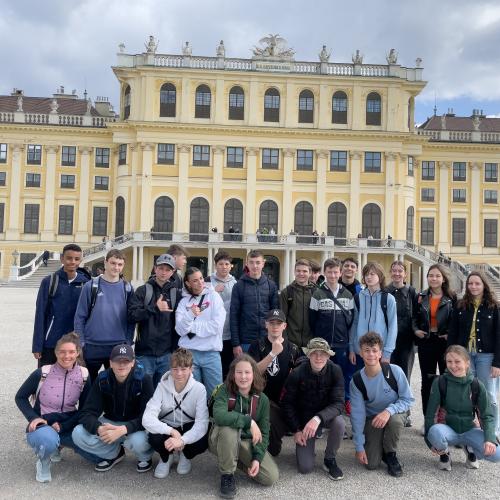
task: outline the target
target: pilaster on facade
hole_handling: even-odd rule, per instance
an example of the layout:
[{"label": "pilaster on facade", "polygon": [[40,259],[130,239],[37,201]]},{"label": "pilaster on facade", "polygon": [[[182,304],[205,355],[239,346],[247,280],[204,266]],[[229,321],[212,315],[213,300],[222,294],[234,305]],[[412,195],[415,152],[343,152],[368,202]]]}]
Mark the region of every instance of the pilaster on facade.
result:
[{"label": "pilaster on facade", "polygon": [[6,227],[5,236],[6,240],[20,240],[20,230],[19,225],[20,217],[23,212],[20,205],[22,180],[21,177],[22,165],[25,148],[24,144],[18,143],[14,143],[11,145],[12,151],[12,155],[10,181],[9,215],[8,225]]},{"label": "pilaster on facade", "polygon": [[294,227],[293,206],[292,202],[293,184],[293,174],[294,166],[295,150],[289,149],[288,148],[283,150],[284,161],[283,162],[284,167],[283,178],[283,186],[282,190],[283,194],[282,221],[281,229],[284,234],[288,233]]},{"label": "pilaster on facade", "polygon": [[247,159],[247,170],[246,189],[245,218],[243,232],[252,233],[256,231],[256,195],[257,161],[257,156],[259,152],[259,149],[254,147],[250,147],[246,149]]},{"label": "pilaster on facade", "polygon": [[451,162],[443,161],[439,161],[439,168],[440,171],[439,176],[439,218],[438,222],[439,226],[438,237],[438,250],[446,253],[450,253],[449,230],[449,216],[448,218],[449,210],[449,173],[451,166]]},{"label": "pilaster on facade", "polygon": [[90,215],[89,209],[90,181],[90,156],[91,148],[84,146],[78,148],[81,155],[80,164],[79,189],[78,217],[77,226],[77,230],[75,236],[75,241],[89,241],[89,236],[88,227]]},{"label": "pilaster on facade", "polygon": [[394,235],[394,230],[395,226],[394,223],[397,215],[395,209],[396,173],[397,171],[396,164],[399,159],[399,153],[389,151],[384,153],[385,157],[385,196],[384,219],[385,236],[390,235]]},{"label": "pilaster on facade", "polygon": [[222,228],[223,232],[224,220],[223,203],[222,194],[223,176],[225,147],[220,145],[218,145],[213,148],[214,157],[213,158],[213,168],[212,191],[212,198],[214,201],[211,208],[211,215],[212,225],[218,228]]},{"label": "pilaster on facade", "polygon": [[478,254],[482,253],[482,248],[480,236],[480,231],[483,225],[481,221],[480,204],[481,206],[481,165],[476,162],[470,163],[471,171],[471,186],[470,209],[470,241],[469,252],[472,254]]},{"label": "pilaster on facade", "polygon": [[156,146],[152,143],[143,142],[139,144],[142,151],[142,165],[141,188],[141,201],[140,224],[140,231],[149,231],[153,224],[151,208],[150,206],[152,197],[152,180],[153,158],[153,152]]},{"label": "pilaster on facade", "polygon": [[316,150],[316,167],[317,171],[316,190],[316,199],[315,222],[314,229],[318,231],[319,233],[327,231],[327,225],[325,205],[326,203],[326,180],[327,164],[329,156],[329,150]]},{"label": "pilaster on facade", "polygon": [[187,210],[188,196],[188,186],[191,145],[187,144],[178,144],[179,159],[177,197],[177,201],[175,209],[176,219],[176,228],[174,228],[176,232],[189,232],[189,210]]},{"label": "pilaster on facade", "polygon": [[138,188],[138,180],[140,169],[141,154],[140,143],[129,143],[130,156],[130,160],[129,160],[131,180],[130,219],[130,227],[135,231],[139,227],[140,221],[138,214],[143,210],[146,210],[146,207],[142,207],[141,203],[139,203]]},{"label": "pilaster on facade", "polygon": [[348,211],[349,215],[348,228],[348,234],[350,238],[356,238],[361,229],[360,216],[360,190],[361,168],[361,164],[362,152],[354,150],[349,152],[350,158],[350,204],[351,210]]},{"label": "pilaster on facade", "polygon": [[56,181],[55,177],[56,173],[56,156],[59,150],[59,146],[55,145],[47,145],[44,147],[46,156],[45,167],[45,186],[44,213],[43,224],[41,232],[41,241],[53,241],[55,238],[55,229],[54,225],[55,217],[55,187]]}]

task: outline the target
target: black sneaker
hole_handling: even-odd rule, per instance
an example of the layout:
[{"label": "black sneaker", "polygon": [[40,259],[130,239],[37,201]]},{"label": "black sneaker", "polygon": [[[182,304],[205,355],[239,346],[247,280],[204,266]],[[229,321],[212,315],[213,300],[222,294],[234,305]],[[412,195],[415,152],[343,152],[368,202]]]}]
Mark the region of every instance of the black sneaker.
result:
[{"label": "black sneaker", "polygon": [[107,471],[113,468],[115,465],[123,460],[125,456],[125,451],[122,445],[120,448],[119,454],[113,459],[103,459],[102,461],[95,465],[95,470],[101,472]]},{"label": "black sneaker", "polygon": [[139,461],[138,460],[136,469],[138,473],[143,473],[149,471],[152,467],[152,459],[151,459],[147,461]]},{"label": "black sneaker", "polygon": [[388,474],[394,477],[402,477],[403,473],[402,467],[398,460],[395,452],[391,452],[387,453],[384,453],[382,459],[387,465]]},{"label": "black sneaker", "polygon": [[338,466],[335,458],[331,459],[324,459],[323,469],[328,472],[329,478],[336,481],[344,478],[343,472],[342,471]]},{"label": "black sneaker", "polygon": [[236,490],[235,479],[233,474],[221,474],[220,496],[223,498],[234,498],[236,494]]}]

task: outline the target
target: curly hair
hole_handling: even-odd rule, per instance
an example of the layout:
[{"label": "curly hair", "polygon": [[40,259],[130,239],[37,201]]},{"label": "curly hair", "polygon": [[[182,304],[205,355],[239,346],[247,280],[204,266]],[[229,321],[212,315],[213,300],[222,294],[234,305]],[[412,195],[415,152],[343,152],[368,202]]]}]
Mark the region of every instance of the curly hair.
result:
[{"label": "curly hair", "polygon": [[251,365],[253,373],[253,380],[250,392],[252,394],[260,394],[264,389],[266,383],[265,379],[258,369],[256,361],[248,354],[243,353],[237,357],[231,362],[225,382],[226,387],[229,393],[236,394],[238,393],[239,389],[235,381],[235,372],[237,364],[241,362],[247,362]]},{"label": "curly hair", "polygon": [[481,271],[471,271],[467,277],[465,287],[465,292],[463,298],[459,301],[458,307],[462,309],[466,309],[473,304],[474,298],[470,292],[468,288],[470,278],[474,276],[478,277],[482,282],[484,287],[482,301],[486,304],[487,308],[493,309],[498,306],[498,302],[494,293],[491,289],[490,284],[485,274]]}]

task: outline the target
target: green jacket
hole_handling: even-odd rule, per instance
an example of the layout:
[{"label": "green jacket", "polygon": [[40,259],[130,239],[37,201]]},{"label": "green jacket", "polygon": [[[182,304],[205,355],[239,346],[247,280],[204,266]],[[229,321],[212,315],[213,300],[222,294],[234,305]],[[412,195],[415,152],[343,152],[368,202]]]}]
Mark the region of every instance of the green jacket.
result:
[{"label": "green jacket", "polygon": [[[473,422],[475,417],[471,397],[471,392],[470,385],[473,379],[473,375],[469,372],[465,377],[456,377],[447,372],[443,375],[447,378],[447,382],[446,398],[444,404],[444,422],[438,423],[445,423],[455,431],[460,434],[465,432],[475,427]],[[485,442],[496,443],[494,423],[494,413],[485,388],[481,381],[479,383],[480,389],[478,399],[479,418],[484,435]],[[425,434],[427,434],[431,426],[437,422],[441,399],[438,382],[438,376],[433,382],[429,399],[425,420]]]},{"label": "green jacket", "polygon": [[[236,396],[236,405],[233,411],[228,411],[228,400],[229,396],[227,388],[224,383],[215,396],[213,408],[213,418],[216,425],[230,427],[236,429],[241,429],[241,439],[252,439],[250,431],[251,418],[249,407],[251,398],[245,398],[238,393]],[[255,420],[262,434],[262,441],[256,445],[252,445],[252,457],[260,463],[265,455],[269,442],[269,430],[270,426],[269,413],[270,409],[268,397],[262,392],[260,396]]]}]

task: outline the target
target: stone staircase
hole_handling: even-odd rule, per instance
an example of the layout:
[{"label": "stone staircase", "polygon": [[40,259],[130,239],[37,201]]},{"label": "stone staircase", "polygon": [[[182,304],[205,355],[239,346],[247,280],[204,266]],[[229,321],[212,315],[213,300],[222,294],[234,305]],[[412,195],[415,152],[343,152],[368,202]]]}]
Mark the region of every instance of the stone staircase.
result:
[{"label": "stone staircase", "polygon": [[46,268],[42,263],[39,268],[29,276],[25,278],[21,279],[17,281],[11,281],[4,284],[3,287],[14,288],[38,288],[43,278],[48,275],[58,270],[61,266],[60,260],[58,259],[56,260],[49,260]]}]

